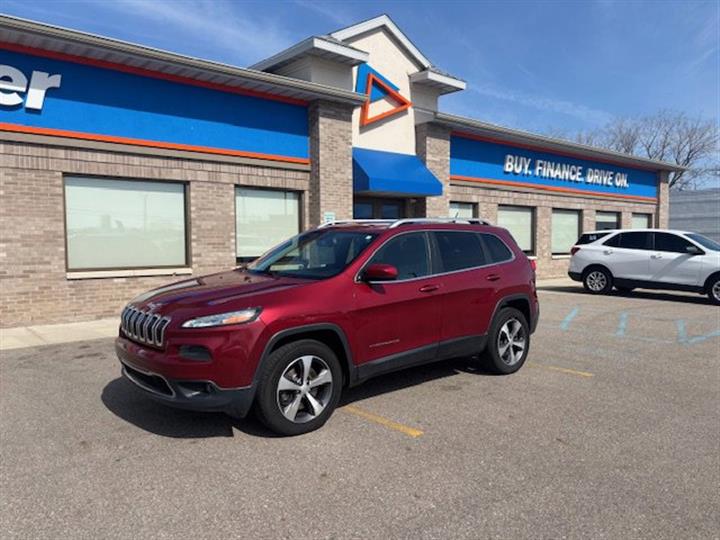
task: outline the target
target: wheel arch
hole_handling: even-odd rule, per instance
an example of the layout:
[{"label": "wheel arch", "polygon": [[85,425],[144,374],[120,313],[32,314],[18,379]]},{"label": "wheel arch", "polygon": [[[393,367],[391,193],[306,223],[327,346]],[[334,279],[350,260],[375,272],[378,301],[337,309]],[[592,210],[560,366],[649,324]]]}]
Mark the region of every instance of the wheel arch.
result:
[{"label": "wheel arch", "polygon": [[352,385],[357,377],[356,370],[352,361],[352,354],[348,340],[343,330],[337,325],[330,323],[318,323],[285,329],[278,332],[269,339],[265,347],[257,368],[254,382],[262,371],[270,356],[275,350],[289,343],[306,339],[311,339],[322,343],[330,348],[339,359],[344,381],[344,386]]},{"label": "wheel arch", "polygon": [[583,269],[582,274],[583,281],[587,275],[592,271],[596,269],[600,269],[605,271],[609,274],[611,278],[615,277],[610,269],[606,265],[599,263],[592,263]]},{"label": "wheel arch", "polygon": [[533,319],[531,305],[531,301],[529,295],[521,293],[522,294],[514,294],[504,297],[498,301],[493,312],[489,322],[488,332],[498,313],[505,307],[511,307],[519,310],[524,315],[532,333],[536,326],[536,321]]},{"label": "wheel arch", "polygon": [[711,284],[715,281],[715,280],[720,278],[720,271],[715,271],[708,276],[703,285],[703,291],[708,292],[709,292]]}]

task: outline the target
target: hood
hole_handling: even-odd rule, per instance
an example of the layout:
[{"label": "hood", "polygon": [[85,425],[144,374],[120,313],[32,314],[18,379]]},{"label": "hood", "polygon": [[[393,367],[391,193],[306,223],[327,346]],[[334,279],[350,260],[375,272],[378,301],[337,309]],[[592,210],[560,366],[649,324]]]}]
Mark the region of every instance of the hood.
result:
[{"label": "hood", "polygon": [[235,270],[200,277],[179,282],[143,293],[129,303],[140,309],[145,309],[162,314],[176,308],[220,306],[234,301],[238,301],[260,294],[273,293],[309,284],[310,280],[286,277],[275,277]]}]

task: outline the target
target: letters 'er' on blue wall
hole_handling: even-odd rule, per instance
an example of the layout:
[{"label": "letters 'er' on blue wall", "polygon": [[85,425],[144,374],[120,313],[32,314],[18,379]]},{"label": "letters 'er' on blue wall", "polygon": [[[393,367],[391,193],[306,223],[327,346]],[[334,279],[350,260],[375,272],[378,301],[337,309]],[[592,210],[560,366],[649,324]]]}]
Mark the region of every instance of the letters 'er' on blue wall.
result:
[{"label": "letters 'er' on blue wall", "polygon": [[[451,138],[450,174],[455,180],[498,181],[543,189],[579,191],[609,196],[652,199],[657,197],[657,175],[655,171],[627,167],[620,165],[561,155],[537,149],[530,149],[470,138],[459,134],[453,134]],[[535,174],[535,166],[538,159],[555,164],[566,164],[577,167],[583,167],[583,181],[569,181],[545,177]],[[611,186],[585,182],[585,176],[589,169],[612,172],[614,176],[621,174],[627,175],[627,187]],[[530,171],[519,173],[504,171],[505,160],[508,154],[531,159]]]},{"label": "letters 'er' on blue wall", "polygon": [[18,125],[186,145],[293,158],[307,159],[309,150],[307,106],[231,93],[67,61],[0,50],[0,64],[7,64],[23,72],[29,80],[33,70],[62,75],[61,86],[48,91],[41,111],[31,111],[21,105],[16,107],[0,107],[0,122]]}]

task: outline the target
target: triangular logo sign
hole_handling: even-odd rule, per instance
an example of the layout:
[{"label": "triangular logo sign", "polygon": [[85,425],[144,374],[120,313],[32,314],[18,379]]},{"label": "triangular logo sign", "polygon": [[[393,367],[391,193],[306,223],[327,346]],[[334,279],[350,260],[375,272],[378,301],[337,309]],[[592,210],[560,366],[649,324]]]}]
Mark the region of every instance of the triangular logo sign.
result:
[{"label": "triangular logo sign", "polygon": [[[367,98],[362,107],[360,123],[362,127],[399,113],[408,109],[413,103],[404,97],[397,91],[391,87],[372,73],[369,73],[367,78],[366,93]],[[371,101],[372,91],[374,86],[383,90],[388,98],[397,103],[396,107],[371,117],[369,116],[369,112]]]}]

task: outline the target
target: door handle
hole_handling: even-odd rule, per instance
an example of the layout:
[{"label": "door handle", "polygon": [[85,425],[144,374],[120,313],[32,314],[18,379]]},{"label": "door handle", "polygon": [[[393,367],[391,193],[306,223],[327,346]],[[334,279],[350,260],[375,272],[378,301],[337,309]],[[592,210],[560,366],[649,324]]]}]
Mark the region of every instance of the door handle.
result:
[{"label": "door handle", "polygon": [[491,274],[486,277],[486,280],[494,282],[495,281],[499,281],[497,280],[501,279],[501,276],[497,274]]},{"label": "door handle", "polygon": [[427,285],[420,287],[419,292],[427,293],[432,292],[439,289],[440,287],[439,285],[433,284],[429,284],[431,285]]},{"label": "door handle", "polygon": [[613,253],[613,250],[611,249],[607,249],[609,250],[604,250],[604,252],[602,252],[606,255],[609,255]]},{"label": "door handle", "polygon": [[653,259],[663,259],[662,254],[655,254],[651,255],[652,260]]}]

